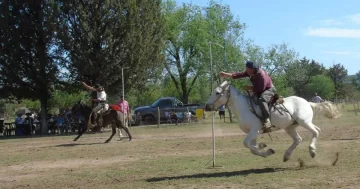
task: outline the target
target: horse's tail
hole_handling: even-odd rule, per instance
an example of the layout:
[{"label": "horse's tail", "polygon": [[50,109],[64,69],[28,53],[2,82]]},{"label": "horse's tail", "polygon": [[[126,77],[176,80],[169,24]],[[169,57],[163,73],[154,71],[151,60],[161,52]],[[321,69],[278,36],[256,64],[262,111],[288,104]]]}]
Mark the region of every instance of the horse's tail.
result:
[{"label": "horse's tail", "polygon": [[337,118],[341,116],[341,114],[337,107],[329,101],[325,101],[321,103],[317,103],[309,102],[313,110],[314,114],[314,116],[318,116],[316,115],[321,114],[325,117],[331,119]]}]

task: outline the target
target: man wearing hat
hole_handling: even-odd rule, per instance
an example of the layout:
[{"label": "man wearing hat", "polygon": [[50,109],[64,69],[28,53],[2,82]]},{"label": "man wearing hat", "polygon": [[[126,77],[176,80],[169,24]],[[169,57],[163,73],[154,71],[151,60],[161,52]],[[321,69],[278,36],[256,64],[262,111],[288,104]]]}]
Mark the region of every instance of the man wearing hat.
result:
[{"label": "man wearing hat", "polygon": [[96,121],[97,116],[97,112],[98,114],[100,110],[106,111],[107,109],[108,111],[109,106],[106,102],[107,94],[105,92],[104,88],[99,84],[97,84],[93,87],[89,86],[85,83],[84,82],[80,82],[85,88],[92,91],[96,91],[97,93],[97,98],[92,99],[92,101],[97,103],[97,107],[96,105],[93,109],[93,112],[95,112],[94,117]]},{"label": "man wearing hat", "polygon": [[264,127],[268,128],[272,127],[269,118],[269,110],[268,103],[276,91],[275,87],[273,85],[272,80],[269,75],[254,62],[252,61],[247,61],[246,64],[246,70],[243,72],[228,73],[224,72],[220,72],[220,76],[222,77],[226,77],[234,79],[240,78],[249,77],[252,84],[252,86],[244,86],[243,89],[248,91],[250,90],[261,100],[260,107],[261,110],[263,115],[264,120]]},{"label": "man wearing hat", "polygon": [[[120,112],[123,114],[120,116],[122,121],[124,121],[124,123],[122,123],[126,126],[124,127],[128,127],[129,123],[131,120],[131,116],[129,103],[125,100],[125,96],[123,95],[119,96],[121,97],[116,103],[117,107],[118,105],[120,109]],[[120,128],[119,129],[119,135],[121,139],[122,135]]]}]

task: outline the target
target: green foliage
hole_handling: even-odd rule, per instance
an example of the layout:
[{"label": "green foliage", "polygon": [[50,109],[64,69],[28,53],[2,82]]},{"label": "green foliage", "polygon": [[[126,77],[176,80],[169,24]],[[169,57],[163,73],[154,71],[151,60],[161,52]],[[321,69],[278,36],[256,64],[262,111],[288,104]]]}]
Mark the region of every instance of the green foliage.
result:
[{"label": "green foliage", "polygon": [[277,75],[281,75],[285,72],[286,67],[296,62],[298,54],[294,50],[289,48],[287,44],[283,43],[284,44],[279,44],[271,45],[268,49],[264,56],[264,61],[261,65],[263,69],[267,71],[270,76]]},{"label": "green foliage", "polygon": [[311,61],[305,57],[303,59],[299,60],[292,64],[287,65],[285,68],[286,85],[289,87],[293,88],[296,95],[306,98],[310,98],[315,94],[311,91],[307,91],[306,85],[310,82],[311,77],[327,73],[327,71],[325,67],[321,64],[316,62],[317,61],[311,60]]},{"label": "green foliage", "polygon": [[86,92],[69,93],[62,91],[55,91],[53,96],[54,97],[50,99],[48,103],[50,108],[52,109],[56,108],[60,111],[67,109],[69,109],[76,103],[81,100],[86,103],[87,102],[89,102],[90,98],[87,94]]},{"label": "green foliage", "polygon": [[133,87],[143,87],[148,79],[156,77],[162,69],[163,57],[161,53],[163,45],[163,16],[161,12],[161,0],[154,0],[150,1],[146,0],[124,0],[122,1],[82,1],[81,3],[68,1],[62,2],[60,8],[61,12],[60,21],[58,27],[58,37],[61,42],[61,46],[66,52],[67,57],[69,61],[64,65],[69,71],[69,77],[73,80],[82,80],[91,85],[98,83],[104,86],[108,93],[118,94],[122,88],[121,67],[129,67],[124,72],[124,87],[127,92]]},{"label": "green foliage", "polygon": [[331,67],[330,68],[328,72],[328,76],[331,78],[335,85],[335,96],[339,98],[345,98],[347,94],[347,90],[345,86],[345,82],[347,77],[347,71],[344,67],[344,66],[339,63],[337,64],[336,64]]},{"label": "green foliage", "polygon": [[40,102],[39,100],[35,100],[23,99],[21,102],[21,104],[27,108],[31,111],[37,113],[41,112],[40,111],[41,105],[40,107]]},{"label": "green foliage", "polygon": [[5,0],[0,3],[0,20],[1,24],[0,31],[1,50],[0,57],[0,76],[1,90],[0,94],[5,97],[12,95],[18,98],[41,99],[45,102],[51,92],[49,88],[49,84],[57,82],[59,78],[59,72],[57,62],[63,59],[59,55],[61,52],[57,49],[55,37],[56,29],[53,23],[55,23],[58,15],[57,9],[48,1],[37,1],[30,3],[29,1],[21,0],[17,1]]},{"label": "green foliage", "polygon": [[[237,44],[241,38],[242,34],[243,26],[238,20],[234,18],[228,6],[222,5],[211,0],[208,7],[201,7],[193,5],[184,4],[178,7],[174,1],[169,0],[164,2],[163,7],[165,18],[165,23],[166,45],[164,52],[166,56],[166,60],[164,64],[166,70],[175,86],[177,94],[183,102],[187,103],[191,94],[195,84],[199,77],[208,76],[213,73],[216,81],[217,73],[225,66],[219,62],[223,62],[225,54],[223,48],[214,43],[222,44],[226,41],[226,49],[229,53],[230,57],[235,56],[240,53]],[[209,64],[210,60],[209,47],[209,42],[212,42],[214,72],[209,74]]]},{"label": "green foliage", "polygon": [[272,77],[272,80],[278,94],[285,97],[290,96],[295,94],[295,92],[292,88],[287,85],[286,79],[286,75],[279,75],[281,76],[276,76]]},{"label": "green foliage", "polygon": [[325,99],[329,99],[334,97],[335,86],[333,80],[332,82],[331,78],[325,75],[317,75],[311,77],[309,82],[306,86],[306,90],[311,94],[313,95],[316,93]]}]

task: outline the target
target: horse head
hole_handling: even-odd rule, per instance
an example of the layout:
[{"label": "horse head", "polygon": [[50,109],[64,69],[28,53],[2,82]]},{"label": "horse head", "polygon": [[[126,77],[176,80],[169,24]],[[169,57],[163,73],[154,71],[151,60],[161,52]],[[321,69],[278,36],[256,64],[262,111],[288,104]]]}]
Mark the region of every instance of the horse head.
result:
[{"label": "horse head", "polygon": [[85,108],[86,106],[80,99],[77,103],[72,106],[71,111],[73,114],[74,114],[81,111],[81,109]]},{"label": "horse head", "polygon": [[207,101],[205,107],[205,111],[212,111],[218,108],[222,105],[227,103],[229,98],[229,92],[228,94],[230,83],[230,81],[224,81],[220,86],[216,87]]}]

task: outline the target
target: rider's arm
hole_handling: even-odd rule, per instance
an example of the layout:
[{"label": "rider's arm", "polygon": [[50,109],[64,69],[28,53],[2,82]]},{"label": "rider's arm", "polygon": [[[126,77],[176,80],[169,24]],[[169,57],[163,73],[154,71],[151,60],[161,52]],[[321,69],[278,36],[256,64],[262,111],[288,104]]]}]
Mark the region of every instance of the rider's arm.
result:
[{"label": "rider's arm", "polygon": [[80,83],[87,89],[92,91],[96,91],[96,89],[90,86],[86,85],[86,83],[82,82]]},{"label": "rider's arm", "polygon": [[235,72],[231,74],[231,78],[234,79],[248,77],[249,75],[245,72]]}]

